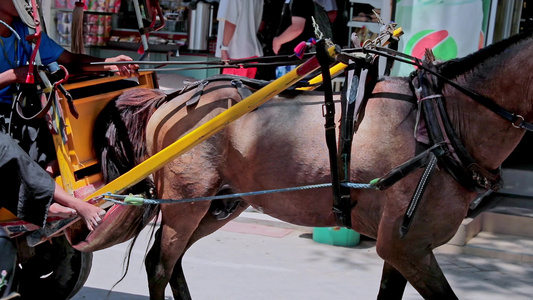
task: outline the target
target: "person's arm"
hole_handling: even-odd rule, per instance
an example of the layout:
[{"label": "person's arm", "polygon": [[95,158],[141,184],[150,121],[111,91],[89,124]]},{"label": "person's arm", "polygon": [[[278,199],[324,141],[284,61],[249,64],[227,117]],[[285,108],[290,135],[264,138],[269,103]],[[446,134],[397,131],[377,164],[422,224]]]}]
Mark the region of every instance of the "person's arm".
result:
[{"label": "person's arm", "polygon": [[23,67],[18,67],[14,69],[10,69],[0,73],[0,89],[2,89],[15,83],[25,83],[26,77],[28,73],[28,66],[21,66]]},{"label": "person's arm", "polygon": [[293,16],[291,19],[291,25],[282,33],[278,36],[273,39],[272,47],[275,54],[279,54],[278,53],[282,45],[293,40],[299,36],[303,31],[305,27],[306,19],[302,17]]},{"label": "person's arm", "polygon": [[134,76],[138,77],[139,75],[138,70],[139,66],[135,64],[104,65],[89,65],[89,63],[94,62],[111,62],[132,61],[131,57],[124,55],[120,55],[115,57],[103,59],[83,54],[76,54],[65,50],[59,57],[57,61],[60,64],[67,66],[68,69],[71,69],[85,71],[118,71],[117,73],[122,76],[130,77]]},{"label": "person's arm", "polygon": [[228,51],[225,47],[229,46],[229,44],[232,39],[235,32],[236,26],[236,24],[234,24],[226,20],[224,26],[224,33],[222,42],[221,46],[224,48],[221,48],[221,60],[229,60],[230,58]]}]

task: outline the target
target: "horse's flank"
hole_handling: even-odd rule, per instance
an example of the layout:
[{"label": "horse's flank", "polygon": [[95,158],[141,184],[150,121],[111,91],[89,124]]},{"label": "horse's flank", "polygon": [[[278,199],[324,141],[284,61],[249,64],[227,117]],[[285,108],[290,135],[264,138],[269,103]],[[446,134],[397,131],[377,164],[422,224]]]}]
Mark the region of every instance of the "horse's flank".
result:
[{"label": "horse's flank", "polygon": [[[282,188],[308,184],[329,182],[328,157],[323,155],[327,149],[323,141],[323,124],[316,122],[317,118],[322,118],[322,97],[315,94],[313,98],[301,97],[287,100],[279,97],[234,122],[221,132],[180,157],[157,173],[157,190],[168,196],[180,198],[194,190],[204,193],[207,185],[212,185],[214,194],[223,189],[235,192]],[[185,133],[203,123],[241,99],[236,89],[227,83],[211,83],[205,89],[227,84],[225,89],[217,89],[217,93],[206,94],[194,107],[186,107],[182,104],[188,99],[189,95],[184,95],[164,105],[151,118],[148,127],[148,147],[153,151],[169,145]],[[277,217],[282,217],[288,221],[306,225],[306,221],[294,216],[299,214],[282,207],[294,205],[285,199],[294,197],[294,193],[289,193],[280,200],[276,197],[254,197],[254,205]],[[332,215],[329,206],[326,210],[318,203],[310,203],[309,209],[327,212],[318,214],[315,221],[325,226],[332,223]],[[189,191],[173,191],[168,188],[176,176]],[[291,170],[287,180],[279,180],[279,174]],[[317,191],[310,191],[302,194],[316,195]],[[327,197],[330,191],[318,191]]]}]

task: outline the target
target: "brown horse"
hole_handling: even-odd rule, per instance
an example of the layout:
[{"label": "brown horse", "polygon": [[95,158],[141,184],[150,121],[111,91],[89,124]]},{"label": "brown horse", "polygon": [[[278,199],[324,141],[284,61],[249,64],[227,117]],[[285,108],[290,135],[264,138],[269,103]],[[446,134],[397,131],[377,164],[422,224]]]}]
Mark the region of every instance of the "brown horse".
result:
[{"label": "brown horse", "polygon": [[[279,96],[236,121],[155,173],[154,180],[158,196],[165,199],[180,199],[299,186],[331,182],[328,151],[325,141],[322,111],[323,96],[313,92],[304,92],[296,95]],[[423,170],[418,169],[386,190],[351,190],[351,198],[358,203],[351,212],[352,229],[377,240],[376,251],[385,260],[378,299],[401,299],[407,281],[426,299],[457,299],[438,264],[432,250],[451,239],[467,213],[469,205],[477,194],[466,188],[439,164],[426,189],[408,234],[401,239],[400,227],[409,203]],[[316,189],[241,198],[232,214],[224,220],[216,219],[209,211],[220,200],[160,205],[162,220],[153,245],[145,259],[151,299],[164,299],[164,288],[170,283],[175,299],[191,299],[182,268],[182,258],[188,248],[201,238],[212,233],[237,216],[250,205],[276,218],[299,225],[319,227],[337,225],[332,208],[332,192],[330,188]],[[197,91],[193,89],[167,102],[153,102],[154,98],[161,99],[161,92],[148,90],[127,92],[119,98],[112,109],[120,111],[122,121],[106,116],[102,120],[118,130],[117,136],[107,136],[108,141],[123,142],[128,135],[132,139],[120,147],[138,155],[137,161],[128,161],[130,167],[175,141],[183,135],[241,100],[239,92],[228,81],[214,81],[207,84],[198,102],[187,103]],[[418,107],[416,102],[403,101],[383,95],[414,95],[409,78],[385,78],[377,83],[373,92],[382,96],[370,98],[353,142],[351,181],[364,183],[387,174],[390,170],[411,159],[418,150],[414,134]],[[529,34],[511,38],[466,57],[437,65],[436,71],[454,82],[490,98],[505,109],[521,115],[527,121],[533,120],[533,85],[530,74],[533,70],[533,37]],[[496,170],[522,139],[524,132],[449,84],[443,83],[442,94],[445,98],[445,108],[456,132],[473,159],[484,169]],[[135,105],[129,101],[133,95],[137,101]],[[113,157],[103,157],[106,162]],[[133,114],[137,121],[130,121]]]}]

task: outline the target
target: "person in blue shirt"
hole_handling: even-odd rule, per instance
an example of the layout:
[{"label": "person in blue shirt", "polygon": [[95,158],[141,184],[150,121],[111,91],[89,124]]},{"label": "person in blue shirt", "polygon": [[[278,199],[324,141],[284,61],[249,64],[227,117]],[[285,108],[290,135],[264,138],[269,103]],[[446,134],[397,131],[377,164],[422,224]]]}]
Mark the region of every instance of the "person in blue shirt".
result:
[{"label": "person in blue shirt", "polygon": [[[26,9],[28,5],[27,0],[5,0],[0,7],[0,131],[5,132],[15,139],[28,154],[44,168],[49,167],[49,163],[55,160],[55,155],[51,135],[42,133],[48,130],[47,125],[42,119],[30,120],[25,120],[19,117],[14,109],[13,98],[19,86],[24,86],[28,72],[28,62],[31,58],[32,44],[25,39],[29,32],[29,26],[34,27],[33,19]],[[82,54],[71,53],[56,43],[43,32],[42,33],[39,50],[41,64],[45,66],[51,63],[55,62],[66,67],[71,74],[81,71],[114,71],[120,75],[129,77],[138,75],[138,65],[134,64],[106,65],[90,65],[91,62],[111,62],[132,61],[130,57],[123,55],[104,59]],[[39,103],[30,103],[30,105],[38,106],[37,111],[41,108]],[[34,72],[37,80],[38,75]]]},{"label": "person in blue shirt", "polygon": [[[13,95],[16,91],[17,84],[25,84],[29,68],[27,64],[31,57],[32,45],[25,39],[29,34],[29,26],[35,27],[32,16],[24,9],[29,4],[24,0],[5,0],[0,7],[0,131],[8,134],[17,144],[23,150],[44,169],[50,163],[55,160],[54,148],[51,135],[48,131],[47,124],[43,119],[23,120],[13,110]],[[74,54],[64,49],[42,32],[39,53],[42,64],[47,65],[56,61],[74,71],[96,71],[100,70],[117,71],[121,74],[129,77],[138,75],[138,66],[132,65],[109,66],[85,66],[84,64],[95,61],[106,61],[110,62],[131,61],[129,57],[122,55],[112,58],[104,59],[78,54]],[[79,213],[91,229],[95,226],[94,220],[100,220],[101,209],[81,200],[70,196],[60,187],[57,192],[71,201],[75,201],[74,206],[68,205]],[[50,207],[52,211],[61,212],[73,211],[60,201]],[[6,140],[3,136],[2,140]]]},{"label": "person in blue shirt", "polygon": [[[30,42],[26,41],[26,37],[29,33],[28,25],[22,21],[29,21],[27,16],[21,18],[20,14],[28,14],[20,8],[26,0],[3,1],[0,7],[0,46],[2,50],[0,54],[0,94],[3,100],[9,98],[5,96],[5,88],[10,86],[15,83],[25,83],[28,68],[27,64],[32,52],[32,47]],[[138,65],[119,65],[91,66],[87,63],[94,62],[112,62],[131,61],[132,59],[125,55],[104,59],[82,54],[71,53],[56,43],[43,32],[39,48],[42,65],[47,65],[53,62],[56,62],[67,67],[72,74],[78,71],[118,71],[118,75],[130,77],[133,76],[138,76]]]},{"label": "person in blue shirt", "polygon": [[[0,206],[10,211],[19,218],[42,227],[49,216],[71,217],[77,215],[82,219],[89,230],[93,230],[101,221],[104,210],[69,194],[54,181],[52,168],[44,170],[55,158],[54,148],[51,135],[43,119],[23,120],[13,110],[13,95],[16,91],[17,85],[25,84],[29,68],[28,63],[31,57],[32,45],[25,39],[29,34],[29,26],[34,26],[31,16],[24,8],[27,4],[25,0],[6,0],[1,2],[0,11],[0,185],[5,196],[0,200]],[[110,62],[131,61],[132,59],[124,55],[106,59],[97,58],[85,55],[75,54],[65,50],[42,32],[39,55],[43,66],[56,62],[68,68],[70,72],[83,71],[115,71],[124,76],[138,76],[138,65],[87,66],[88,62],[105,61]],[[16,261],[16,247],[4,230],[0,226],[0,297],[6,296],[10,290],[11,280]]]},{"label": "person in blue shirt", "polygon": [[[4,0],[0,8],[0,132],[6,133],[32,160],[36,162],[51,175],[55,175],[51,166],[56,159],[52,137],[43,118],[28,120],[21,119],[13,109],[13,95],[16,91],[17,85],[25,84],[29,68],[27,64],[31,57],[32,45],[26,39],[29,33],[29,26],[35,26],[32,16],[24,9],[29,4],[24,0]],[[130,57],[123,55],[111,58],[103,59],[85,55],[72,53],[64,49],[52,40],[43,32],[39,49],[40,58],[43,65],[47,65],[55,61],[67,67],[71,73],[78,71],[115,71],[124,76],[138,76],[138,65],[132,64],[119,65],[91,66],[87,63],[101,61],[111,62],[132,61]],[[50,211],[58,213],[73,213],[72,208],[80,215],[90,229],[94,228],[101,219],[100,216],[103,210],[84,201],[71,196],[59,186],[54,185],[52,190],[59,200],[50,205]],[[31,201],[31,197],[20,201]],[[36,180],[37,176],[30,179]],[[67,202],[61,201],[66,198]],[[20,173],[27,175],[31,173]]]}]

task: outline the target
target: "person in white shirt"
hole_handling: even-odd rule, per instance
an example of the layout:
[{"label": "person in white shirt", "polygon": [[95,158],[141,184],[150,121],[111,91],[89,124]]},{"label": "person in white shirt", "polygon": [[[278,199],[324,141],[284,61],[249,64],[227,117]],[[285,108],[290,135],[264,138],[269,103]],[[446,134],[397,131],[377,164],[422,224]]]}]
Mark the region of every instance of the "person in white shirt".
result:
[{"label": "person in white shirt", "polygon": [[[262,47],[257,37],[257,33],[259,29],[261,22],[263,10],[263,0],[221,0],[219,5],[217,17],[219,23],[215,56],[226,62],[231,59],[240,59],[260,57],[263,56]],[[224,68],[222,74],[230,74],[254,78],[257,72],[257,68]]]}]

